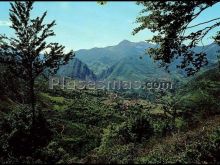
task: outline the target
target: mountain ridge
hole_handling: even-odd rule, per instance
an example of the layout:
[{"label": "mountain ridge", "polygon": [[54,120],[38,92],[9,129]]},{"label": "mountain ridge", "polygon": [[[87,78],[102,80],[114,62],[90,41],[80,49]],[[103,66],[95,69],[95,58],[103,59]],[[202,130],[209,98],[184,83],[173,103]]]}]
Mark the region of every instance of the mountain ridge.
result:
[{"label": "mountain ridge", "polygon": [[[156,45],[146,42],[142,41],[138,42],[132,42],[128,40],[124,40],[116,45],[108,46],[101,48],[81,49],[75,52],[76,56],[75,59],[78,59],[84,65],[80,66],[85,69],[83,70],[78,69],[79,72],[83,74],[82,78],[85,78],[85,71],[86,75],[89,79],[96,80],[138,80],[136,79],[142,80],[150,77],[153,78],[159,78],[163,76],[171,78],[181,77],[185,77],[184,71],[176,68],[177,61],[170,65],[170,74],[163,68],[159,68],[159,63],[154,61],[151,57],[146,54],[146,50],[151,47],[155,47]],[[210,62],[209,67],[214,64],[217,60],[215,53],[219,48],[216,44],[212,44],[204,46],[197,46],[194,50],[198,52],[204,49],[207,54],[208,61]],[[68,76],[70,71],[68,67],[73,67],[77,71],[77,68],[73,66],[75,64],[70,62],[71,63],[66,68]],[[79,74],[75,73],[75,77],[81,78]],[[63,75],[66,72],[63,70]]]},{"label": "mountain ridge", "polygon": [[97,78],[95,74],[89,69],[87,65],[78,59],[77,58],[73,58],[69,63],[63,66],[61,66],[57,73],[58,76],[62,76],[69,77],[74,79],[85,80],[96,80]]}]

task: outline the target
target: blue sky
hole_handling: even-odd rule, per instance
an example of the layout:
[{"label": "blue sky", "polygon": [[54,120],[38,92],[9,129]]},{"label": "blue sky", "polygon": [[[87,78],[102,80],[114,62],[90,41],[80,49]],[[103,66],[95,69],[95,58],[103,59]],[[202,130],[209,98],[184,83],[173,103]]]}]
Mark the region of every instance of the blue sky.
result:
[{"label": "blue sky", "polygon": [[[35,2],[32,14],[33,17],[41,15],[45,11],[49,11],[45,21],[47,22],[49,21],[56,20],[57,25],[54,28],[56,36],[49,39],[49,41],[58,42],[66,46],[68,50],[72,49],[74,50],[83,49],[87,49],[95,47],[102,47],[114,45],[118,44],[122,40],[126,39],[134,42],[143,41],[152,37],[152,33],[148,30],[143,31],[134,36],[131,34],[133,29],[138,26],[135,22],[135,18],[138,16],[140,11],[141,11],[142,7],[135,4],[135,2],[109,2],[105,5],[99,5],[95,2]],[[12,36],[13,32],[9,27],[9,15],[8,15],[10,6],[8,2],[0,2],[0,33]],[[218,4],[208,9],[192,23],[192,25],[201,22],[211,19],[219,17],[220,4]],[[210,36],[216,33],[216,30],[213,30],[202,43],[207,44],[213,42]]]}]

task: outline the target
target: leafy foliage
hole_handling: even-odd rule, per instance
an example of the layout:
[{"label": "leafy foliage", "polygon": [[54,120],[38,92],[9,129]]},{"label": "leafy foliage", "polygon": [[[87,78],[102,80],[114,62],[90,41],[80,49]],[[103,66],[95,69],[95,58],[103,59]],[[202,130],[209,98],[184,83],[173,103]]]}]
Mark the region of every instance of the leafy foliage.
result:
[{"label": "leafy foliage", "polygon": [[198,132],[195,134],[188,134],[179,141],[172,140],[173,144],[163,144],[150,151],[146,156],[140,157],[136,160],[137,162],[142,164],[145,163],[194,163],[198,164],[203,163],[219,163],[219,159],[218,155],[220,151],[219,144],[220,146],[219,139],[220,135],[219,132],[219,128],[206,132],[204,131],[202,132]]},{"label": "leafy foliage", "polygon": [[[141,1],[137,3],[144,6],[144,8],[141,12],[141,16],[137,17],[137,23],[140,23],[140,26],[134,29],[133,34],[135,34],[144,29],[148,29],[155,34],[150,41],[151,42],[156,43],[160,46],[155,48],[150,48],[148,52],[155,60],[161,62],[161,66],[168,68],[169,64],[175,61],[175,59],[180,59],[181,63],[176,66],[183,69],[190,75],[195,74],[199,69],[207,64],[206,53],[202,52],[196,53],[192,50],[212,29],[219,27],[220,22],[218,21],[210,26],[206,26],[205,28],[197,30],[198,31],[189,32],[189,35],[187,30],[200,25],[215,21],[220,19],[218,18],[192,26],[188,25],[195,19],[206,9],[214,5],[220,1],[214,1],[205,0],[203,1],[190,1],[192,2],[181,1],[183,2],[171,1],[162,2],[156,1],[149,2]],[[218,44],[218,35],[215,40]]]},{"label": "leafy foliage", "polygon": [[[46,12],[40,17],[31,20],[30,13],[33,8],[33,2],[29,1],[24,2],[19,2],[11,3],[10,15],[10,19],[12,23],[11,27],[15,32],[15,38],[9,38],[5,36],[1,36],[0,63],[6,65],[6,66],[14,76],[23,79],[26,84],[28,88],[29,101],[32,105],[33,121],[35,117],[35,98],[34,87],[35,79],[47,69],[49,68],[55,71],[59,68],[60,65],[66,64],[73,55],[72,51],[68,53],[64,53],[64,49],[65,47],[56,43],[47,43],[46,40],[47,38],[55,35],[51,28],[55,25],[55,20],[48,24],[43,24],[44,19],[47,13]],[[41,54],[44,50],[44,54],[42,57]]]},{"label": "leafy foliage", "polygon": [[37,121],[35,127],[32,126],[30,111],[31,110],[26,107],[19,107],[16,109],[14,109],[14,111],[8,114],[5,114],[3,119],[2,119],[0,124],[1,138],[1,158],[2,162],[6,162],[10,163],[11,160],[13,162],[26,161],[25,159],[30,156],[34,156],[32,154],[39,148],[41,148],[47,146],[47,145],[51,139],[52,135],[52,133],[46,120],[41,116],[37,116]]},{"label": "leafy foliage", "polygon": [[[64,47],[57,44],[46,44],[45,38],[55,35],[51,29],[55,23],[43,24],[46,13],[35,19],[30,19],[30,13],[33,2],[15,2],[12,6],[10,17],[12,21],[12,26],[16,31],[17,38],[8,38],[1,35],[0,42],[1,70],[0,91],[4,95],[0,95],[0,161],[4,164],[14,163],[44,164],[53,163],[51,164],[96,163],[180,163],[219,163],[220,145],[220,132],[219,127],[220,119],[219,100],[220,78],[219,71],[215,68],[201,74],[194,78],[175,92],[168,93],[162,92],[152,98],[152,103],[144,97],[139,97],[137,93],[124,93],[124,91],[118,91],[119,97],[109,98],[113,92],[105,91],[77,90],[69,91],[60,89],[52,90],[47,88],[47,81],[41,74],[45,69],[53,68],[55,72],[60,65],[64,64],[71,54],[64,54]],[[179,38],[182,26],[189,23],[190,19],[196,16],[193,11],[199,6],[201,11],[217,2],[217,1],[192,1],[187,8],[186,2],[138,2],[147,5],[148,9],[153,10],[153,15],[150,14],[148,25],[153,31],[160,26],[161,38],[154,38],[154,40],[162,43],[162,49],[159,53],[170,50],[168,41],[163,41],[163,36],[171,36],[171,31],[165,32],[168,28],[167,21],[171,20],[178,24],[175,32],[179,32],[177,36],[173,38],[173,52],[178,51],[179,47],[184,39]],[[32,122],[31,108],[22,99],[27,98],[21,89],[28,90],[22,83],[32,79],[33,83],[30,87],[34,93],[34,85],[39,89],[36,95],[36,107],[38,111],[34,126]],[[191,55],[187,54],[187,45],[184,49],[187,57],[187,66],[194,65]],[[15,78],[13,73],[19,73],[17,69],[23,69],[22,74]],[[176,10],[179,17],[184,19],[176,20],[176,17],[172,17]],[[48,48],[51,50],[40,56],[41,51]],[[172,56],[166,57],[165,62],[170,62]],[[191,45],[197,44],[197,40],[192,40]],[[169,22],[171,27],[175,28],[173,24]],[[199,70],[199,64],[194,66]],[[160,18],[162,14],[166,20]],[[186,39],[193,39],[189,35]],[[4,60],[4,56],[11,57]],[[16,97],[22,96],[21,100]]]}]

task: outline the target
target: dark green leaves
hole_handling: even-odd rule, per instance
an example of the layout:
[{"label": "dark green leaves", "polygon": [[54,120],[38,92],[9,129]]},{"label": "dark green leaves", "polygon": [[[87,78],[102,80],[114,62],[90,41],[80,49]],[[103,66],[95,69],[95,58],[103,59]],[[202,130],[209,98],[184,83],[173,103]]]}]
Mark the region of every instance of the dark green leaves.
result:
[{"label": "dark green leaves", "polygon": [[[145,29],[148,29],[155,34],[150,41],[159,45],[159,47],[153,48],[148,51],[151,57],[160,62],[161,62],[161,66],[168,68],[169,64],[171,63],[176,59],[181,58],[180,63],[178,66],[186,71],[188,75],[192,75],[198,71],[202,67],[207,64],[206,54],[202,52],[196,54],[193,49],[198,43],[202,41],[205,36],[214,28],[219,27],[220,23],[218,22],[210,26],[206,26],[205,28],[201,28],[200,30],[187,33],[186,32],[188,28],[193,28],[194,26],[189,26],[190,23],[196,18],[206,9],[220,1],[207,1],[202,1],[165,1],[167,2],[155,1],[145,2],[141,1],[136,4],[145,6],[141,12],[141,16],[138,17],[136,21],[140,26],[134,29],[133,34],[135,34]],[[201,24],[207,24],[205,22]]]}]

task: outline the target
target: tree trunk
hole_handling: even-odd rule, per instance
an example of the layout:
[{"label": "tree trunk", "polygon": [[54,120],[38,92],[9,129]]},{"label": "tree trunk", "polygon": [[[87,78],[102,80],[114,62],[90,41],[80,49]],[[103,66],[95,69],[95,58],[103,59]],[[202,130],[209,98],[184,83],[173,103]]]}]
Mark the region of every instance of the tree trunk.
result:
[{"label": "tree trunk", "polygon": [[218,63],[219,67],[218,65],[219,69],[219,73],[220,71],[220,56],[219,58]]},{"label": "tree trunk", "polygon": [[35,104],[36,100],[35,99],[34,86],[34,82],[33,78],[31,78],[30,83],[30,97],[32,112],[32,125],[34,126],[36,116],[35,118],[36,115],[35,114]]},{"label": "tree trunk", "polygon": [[175,108],[171,111],[173,111],[172,116],[172,123],[175,130],[175,123],[177,114],[176,109],[176,107],[173,107]]},{"label": "tree trunk", "polygon": [[218,59],[218,67],[220,73],[220,55],[219,53],[217,57]]}]

